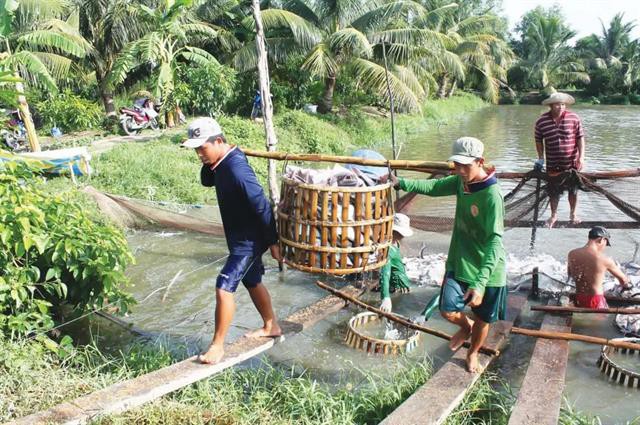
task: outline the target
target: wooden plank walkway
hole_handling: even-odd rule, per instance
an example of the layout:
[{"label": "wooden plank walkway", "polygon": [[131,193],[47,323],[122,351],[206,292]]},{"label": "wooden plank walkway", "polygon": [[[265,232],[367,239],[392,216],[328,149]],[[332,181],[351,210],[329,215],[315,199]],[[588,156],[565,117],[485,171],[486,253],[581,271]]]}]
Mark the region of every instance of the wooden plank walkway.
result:
[{"label": "wooden plank walkway", "polygon": [[[439,369],[435,375],[386,418],[380,425],[412,425],[441,424],[463,399],[466,393],[480,377],[480,373],[472,374],[466,371],[466,349],[460,348],[449,361]],[[525,296],[517,295],[510,295],[508,301],[507,320],[498,322],[493,325],[485,343],[487,347],[499,349],[504,343],[514,322],[525,305],[527,300]],[[482,367],[486,368],[495,357],[479,353],[479,361]]]},{"label": "wooden plank walkway", "polygon": [[[141,405],[196,382],[205,379],[267,350],[287,337],[297,334],[344,307],[347,303],[340,298],[331,295],[323,298],[315,303],[296,312],[280,322],[284,335],[279,338],[249,338],[243,337],[226,347],[225,356],[220,363],[213,365],[205,365],[198,363],[195,356],[167,367],[111,386],[79,398],[58,405],[51,408],[16,420],[9,424],[24,425],[60,423],[65,424],[83,424],[100,415],[118,413]],[[353,296],[363,295],[364,289],[347,286],[341,291]]]},{"label": "wooden plank walkway", "polygon": [[[538,339],[535,346],[523,383],[509,421],[509,425],[556,425],[559,418],[569,352],[569,346],[568,341],[542,339]],[[565,315],[545,314],[540,330],[560,332],[571,332],[571,315]]]}]

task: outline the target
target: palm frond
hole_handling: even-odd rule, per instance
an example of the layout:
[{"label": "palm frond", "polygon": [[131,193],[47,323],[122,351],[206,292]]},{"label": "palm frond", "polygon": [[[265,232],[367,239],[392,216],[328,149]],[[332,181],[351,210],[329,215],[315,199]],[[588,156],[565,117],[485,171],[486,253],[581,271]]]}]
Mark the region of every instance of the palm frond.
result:
[{"label": "palm frond", "polygon": [[[308,21],[286,10],[280,9],[267,9],[262,12],[262,18],[265,31],[287,28],[292,34],[297,43],[306,48],[311,48],[321,40],[322,34],[318,28]],[[255,28],[253,17],[247,17],[243,22],[244,26],[252,32]]]},{"label": "palm frond", "polygon": [[53,91],[57,91],[57,87],[55,82],[49,71],[45,65],[34,53],[24,50],[22,50],[6,57],[0,62],[0,66],[14,70],[19,70],[23,77],[30,77],[35,81],[47,89]]},{"label": "palm frond", "polygon": [[334,32],[327,40],[329,46],[333,52],[346,52],[349,54],[356,56],[370,57],[372,53],[372,46],[370,45],[366,35],[354,28],[347,28]]},{"label": "palm frond", "polygon": [[49,30],[36,30],[23,35],[19,38],[19,42],[29,47],[33,47],[55,49],[69,55],[81,58],[86,55],[88,46],[73,37],[63,33]]},{"label": "palm frond", "polygon": [[308,70],[313,75],[323,77],[330,75],[336,75],[338,70],[338,66],[328,46],[324,43],[318,43],[311,51],[302,65],[302,68]]},{"label": "palm frond", "polygon": [[195,47],[187,46],[177,53],[178,56],[182,56],[186,61],[192,62],[200,66],[212,65],[221,65],[216,58],[208,52],[202,49]]},{"label": "palm frond", "polygon": [[[371,88],[376,91],[379,96],[388,101],[389,97],[387,86],[386,74],[384,67],[376,63],[365,59],[357,58],[352,61],[351,65],[358,79]],[[389,73],[389,84],[391,93],[399,110],[412,111],[420,110],[420,103],[416,94],[400,79],[394,73]]]}]

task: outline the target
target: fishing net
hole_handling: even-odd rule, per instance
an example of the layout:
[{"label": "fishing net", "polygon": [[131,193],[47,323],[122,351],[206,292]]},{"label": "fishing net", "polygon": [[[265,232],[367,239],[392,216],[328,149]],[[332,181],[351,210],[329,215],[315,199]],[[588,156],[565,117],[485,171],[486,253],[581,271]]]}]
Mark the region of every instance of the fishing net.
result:
[{"label": "fishing net", "polygon": [[[581,223],[570,223],[566,221],[559,221],[555,227],[576,227],[589,228],[596,224],[612,228],[640,228],[640,193],[637,188],[640,183],[640,170],[630,170],[601,173],[584,173],[573,170],[562,173],[556,176],[550,176],[545,173],[532,170],[526,173],[498,173],[499,178],[505,201],[505,228],[543,226],[542,217],[548,215],[549,200],[548,191],[551,186],[560,186],[565,190],[574,189],[578,191],[581,204],[589,204],[590,219]],[[416,200],[416,194],[409,194],[401,198],[396,209],[411,216],[412,226],[426,231],[437,232],[452,230],[455,210],[455,199],[441,200],[434,198],[428,202]],[[416,213],[416,204],[420,204],[420,210],[428,213]]]}]

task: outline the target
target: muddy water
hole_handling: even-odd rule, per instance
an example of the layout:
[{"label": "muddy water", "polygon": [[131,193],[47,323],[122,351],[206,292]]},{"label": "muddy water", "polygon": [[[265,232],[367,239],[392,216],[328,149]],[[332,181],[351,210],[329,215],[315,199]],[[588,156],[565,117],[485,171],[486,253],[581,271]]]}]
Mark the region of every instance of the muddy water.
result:
[{"label": "muddy water", "polygon": [[[197,234],[141,231],[128,235],[138,263],[127,272],[135,284],[133,291],[140,304],[127,319],[138,327],[158,335],[168,336],[195,351],[207,346],[212,334],[216,276],[224,263],[227,250],[223,240]],[[529,106],[499,106],[470,114],[456,124],[437,126],[412,135],[401,151],[401,158],[445,160],[452,140],[463,135],[472,135],[485,140],[490,161],[502,170],[528,170],[536,156],[531,134],[533,123],[543,109]],[[359,370],[373,370],[381,374],[389,374],[398,363],[396,359],[382,359],[348,348],[343,342],[347,321],[358,311],[346,308],[268,352],[270,360],[285,365],[300,365],[310,370],[314,377],[332,382],[346,379],[359,383]],[[640,126],[640,110],[632,107],[591,107],[576,109],[583,119],[587,134],[587,170],[640,167],[640,146],[634,130]],[[640,392],[606,383],[595,366],[599,348],[577,343],[572,344],[567,378],[566,397],[576,408],[601,415],[605,423],[616,423],[637,416]],[[318,277],[290,270],[282,274],[277,272],[276,264],[265,255],[266,274],[264,280],[272,295],[277,315],[282,318],[326,295],[312,283]],[[564,259],[568,250],[582,244],[586,238],[586,230],[539,230],[535,252],[529,252],[530,229],[512,229],[505,234],[507,251],[524,260],[532,255],[550,254],[557,259]],[[533,340],[518,336],[505,353],[496,366],[517,390],[525,371]],[[240,287],[236,295],[237,309],[228,342],[261,323],[246,291]],[[419,313],[427,300],[437,292],[436,287],[415,288],[410,294],[393,297],[394,311],[410,317]],[[430,356],[437,367],[450,356],[445,344],[434,337],[423,335],[418,348],[406,356],[410,361]],[[582,218],[590,220],[625,219],[610,209],[606,201],[582,195],[580,207]],[[420,232],[408,242],[407,252],[415,255],[422,243],[426,244],[426,253],[441,253],[447,250],[449,235]],[[614,231],[611,255],[622,261],[629,260],[634,250],[634,242],[640,241],[639,231]],[[595,323],[592,317],[576,316],[574,331],[608,337],[617,336],[610,317]],[[451,214],[453,205],[449,200],[418,199],[416,208],[427,213]],[[454,328],[436,315],[430,325],[450,333]],[[640,204],[634,182],[621,192]],[[524,325],[539,323],[539,316],[526,316]],[[568,209],[563,199],[560,210],[561,219],[567,219]],[[367,294],[371,302],[378,302],[379,294]]]}]

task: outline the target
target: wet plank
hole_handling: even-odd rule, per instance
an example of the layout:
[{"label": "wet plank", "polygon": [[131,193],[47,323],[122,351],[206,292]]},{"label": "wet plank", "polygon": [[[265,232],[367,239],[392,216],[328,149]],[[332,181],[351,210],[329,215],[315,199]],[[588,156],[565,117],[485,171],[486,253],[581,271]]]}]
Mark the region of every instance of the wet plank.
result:
[{"label": "wet plank", "polygon": [[[118,383],[106,388],[68,402],[63,403],[46,410],[15,420],[9,424],[23,425],[60,423],[65,424],[83,424],[101,415],[117,413],[136,407],[196,382],[210,377],[228,368],[266,351],[275,345],[313,325],[344,307],[347,303],[340,298],[331,295],[295,312],[280,323],[285,334],[279,338],[250,338],[242,337],[233,343],[226,346],[225,356],[221,362],[215,365],[203,365],[198,362],[195,356],[167,367],[136,378]],[[363,295],[364,289],[347,286],[341,291],[353,296]]]},{"label": "wet plank", "polygon": [[[441,424],[463,399],[466,393],[470,389],[480,376],[480,374],[472,374],[466,371],[466,349],[462,348],[457,351],[452,358],[439,369],[435,375],[386,418],[380,425],[412,425]],[[498,322],[492,325],[484,346],[498,349],[504,344],[514,322],[526,304],[526,297],[519,295],[510,295],[508,301],[507,320]],[[495,357],[479,353],[479,361],[482,367],[486,368]]]},{"label": "wet plank", "polygon": [[[554,425],[558,422],[565,380],[565,376],[569,352],[569,341],[538,339],[535,346],[523,383],[509,421],[509,425]],[[562,315],[546,314],[541,325],[542,330],[562,332],[571,332],[571,315]]]}]

